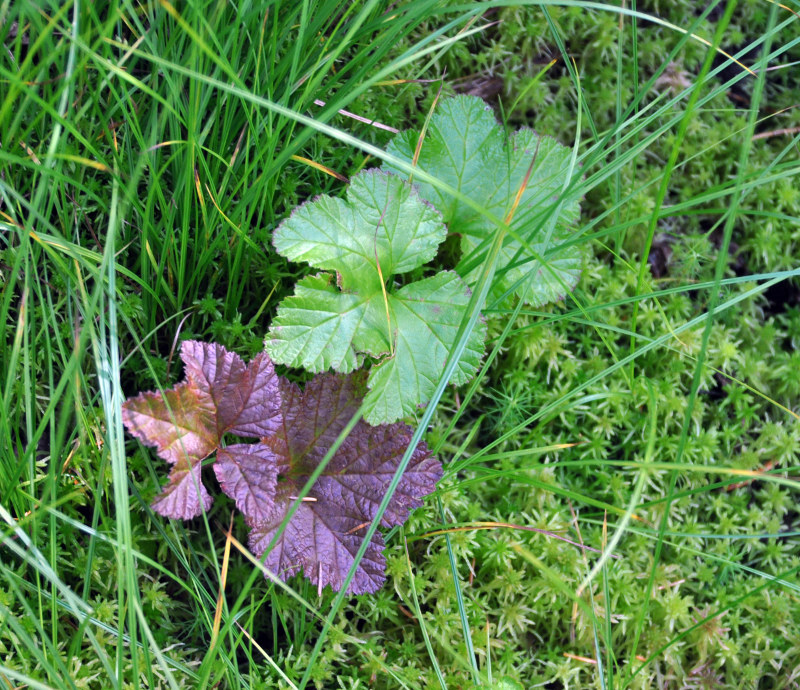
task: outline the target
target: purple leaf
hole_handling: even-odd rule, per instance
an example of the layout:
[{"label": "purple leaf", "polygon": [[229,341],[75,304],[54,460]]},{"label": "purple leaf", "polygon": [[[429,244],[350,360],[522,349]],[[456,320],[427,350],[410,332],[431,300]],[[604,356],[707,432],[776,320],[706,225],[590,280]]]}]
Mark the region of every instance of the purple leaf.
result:
[{"label": "purple leaf", "polygon": [[[375,427],[361,423],[347,438],[318,481],[318,492],[339,505],[355,504],[359,514],[374,517],[410,441],[412,430],[404,423]],[[403,524],[411,510],[422,505],[421,498],[431,493],[442,475],[441,465],[430,452],[425,444],[420,444],[415,450],[381,521],[381,526],[388,527]]]},{"label": "purple leaf", "polygon": [[[363,540],[363,535],[369,525],[357,517],[343,515],[340,507],[333,504],[304,501],[295,514],[265,560],[265,566],[284,580],[300,571],[314,584],[321,589],[330,584],[335,591],[341,590],[346,575]],[[382,552],[384,545],[382,536],[376,532],[357,569],[348,589],[349,593],[358,594],[378,591],[385,581],[385,562]],[[285,516],[292,501],[285,497],[282,503],[283,510],[271,520],[256,526],[250,534],[249,544],[254,553],[261,554],[268,546]]]},{"label": "purple leaf", "polygon": [[203,510],[209,510],[214,501],[201,483],[200,472],[201,466],[199,462],[195,464],[189,464],[185,461],[181,461],[172,468],[169,476],[169,480],[161,492],[153,501],[151,505],[154,510],[165,517],[188,520],[199,516]]},{"label": "purple leaf", "polygon": [[123,405],[123,421],[131,433],[146,444],[156,446],[159,456],[173,463],[186,456],[196,459],[204,459],[219,445],[224,434],[229,432],[255,438],[275,433],[280,425],[281,403],[281,388],[272,363],[265,353],[259,354],[246,367],[239,356],[216,344],[185,341],[181,349],[187,381],[163,393],[149,392],[128,400]]},{"label": "purple leaf", "polygon": [[[301,570],[315,584],[340,589],[368,526],[373,519],[411,439],[412,428],[400,423],[374,427],[360,420],[325,468],[266,560],[267,567],[283,577]],[[250,541],[251,548],[259,555],[267,548],[278,527],[310,475],[322,460],[335,439],[359,407],[364,390],[365,376],[358,374],[347,377],[324,375],[314,377],[302,393],[292,383],[283,386],[284,424],[278,435],[263,440],[275,450],[281,475],[275,500],[276,512],[271,519],[254,526]],[[441,475],[441,467],[424,444],[419,444],[381,521],[384,526],[400,524],[407,518],[409,510],[420,505],[420,499],[432,491]],[[358,594],[375,591],[383,582],[382,538],[376,533],[348,588],[349,593]]]},{"label": "purple leaf", "polygon": [[295,465],[307,457],[314,456],[309,465],[312,471],[359,408],[363,396],[366,392],[366,375],[362,372],[345,377],[330,374],[318,375],[307,383],[303,392],[296,384],[286,381],[282,381],[281,394],[283,405],[281,426],[276,434],[276,438],[281,440],[287,445],[277,446],[284,455],[284,462],[288,465],[290,456],[295,459]]},{"label": "purple leaf", "polygon": [[214,343],[203,343],[196,341],[185,341],[180,349],[188,380],[195,388],[208,394],[214,402],[218,438],[229,432],[242,436],[258,438],[275,432],[278,426],[281,403],[279,382],[274,372],[274,366],[266,353],[260,353],[246,366],[239,356]]},{"label": "purple leaf", "polygon": [[[217,344],[185,341],[181,349],[181,357],[185,365],[186,381],[163,393],[149,392],[128,400],[123,405],[123,421],[130,432],[144,443],[156,447],[158,455],[171,463],[183,466],[185,473],[196,465],[199,480],[199,463],[219,447],[224,433],[231,432],[244,436],[257,437],[276,432],[280,421],[280,385],[272,363],[266,354],[259,354],[246,366],[240,357]],[[193,497],[180,481],[180,490],[173,485],[178,481],[171,475],[171,482],[153,504],[154,510],[167,517],[193,517],[200,514],[200,498],[210,506],[211,498],[207,495]],[[259,481],[249,467],[247,484],[263,488],[268,480]],[[230,485],[239,485],[242,477],[235,480],[222,472]],[[270,513],[265,507],[255,512],[260,518]],[[255,511],[253,500],[242,498],[245,504]]]},{"label": "purple leaf", "polygon": [[235,500],[237,506],[251,524],[255,524],[268,520],[275,511],[275,497],[278,473],[274,452],[268,446],[258,443],[233,445],[218,450],[214,470],[221,487],[226,494]]},{"label": "purple leaf", "polygon": [[189,459],[194,463],[206,457],[216,448],[218,441],[215,425],[215,411],[213,401],[209,395],[187,383],[182,383],[163,393],[147,392],[126,401],[122,407],[122,419],[129,432],[145,444],[156,447],[158,455],[172,464]]},{"label": "purple leaf", "polygon": [[[304,389],[277,376],[267,354],[258,355],[247,365],[237,356],[218,345],[187,341],[180,352],[185,365],[186,381],[162,393],[144,393],[123,403],[123,420],[130,432],[144,443],[156,447],[159,456],[174,464],[167,484],[151,506],[163,516],[190,520],[210,508],[212,500],[201,483],[201,462],[216,451],[214,470],[223,492],[232,497],[251,528],[250,545],[261,556],[276,539],[265,560],[266,566],[284,579],[300,571],[320,588],[340,589],[411,440],[412,428],[400,423],[373,427],[362,420],[357,423],[323,470],[281,535],[275,536],[308,479],[361,406],[366,390],[366,374],[316,376]],[[441,466],[422,443],[415,450],[380,523],[385,527],[401,524],[442,476]],[[378,590],[384,581],[383,535],[374,534],[347,590],[354,595]],[[261,439],[256,443],[221,446],[225,433]]]}]

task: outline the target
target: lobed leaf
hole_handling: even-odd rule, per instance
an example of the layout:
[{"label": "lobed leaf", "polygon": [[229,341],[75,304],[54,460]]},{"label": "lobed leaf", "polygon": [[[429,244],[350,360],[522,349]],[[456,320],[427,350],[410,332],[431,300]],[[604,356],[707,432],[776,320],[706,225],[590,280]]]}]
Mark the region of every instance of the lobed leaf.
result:
[{"label": "lobed leaf", "polygon": [[[265,566],[284,580],[300,572],[321,589],[329,584],[335,592],[341,589],[363,539],[356,532],[365,530],[367,526],[356,517],[344,515],[338,510],[327,513],[314,509],[312,502],[303,502],[267,556]],[[371,593],[379,590],[385,581],[385,561],[382,551],[385,546],[381,535],[376,533],[358,566],[348,589],[351,594]],[[281,502],[283,510],[275,516],[274,520],[258,525],[250,534],[249,545],[253,553],[263,553],[275,536],[281,523],[286,516],[291,502],[287,499]]]},{"label": "lobed leaf", "polygon": [[214,449],[218,442],[215,420],[215,408],[211,396],[188,383],[182,383],[163,393],[146,392],[124,402],[122,406],[122,419],[129,432],[146,445],[155,446],[158,455],[173,465],[182,461],[192,463],[207,457]]},{"label": "lobed leaf", "polygon": [[235,501],[236,505],[250,522],[259,522],[270,519],[275,511],[275,495],[278,477],[278,470],[272,451],[261,443],[232,445],[218,450],[214,467],[215,474],[223,491]]},{"label": "lobed leaf", "polygon": [[332,368],[341,373],[349,373],[362,365],[364,352],[376,356],[389,352],[390,342],[385,313],[381,314],[381,306],[377,293],[358,294],[341,292],[336,286],[334,277],[330,273],[304,277],[296,284],[294,294],[281,303],[269,331],[267,350],[276,362],[302,367],[311,372],[322,372]]},{"label": "lobed leaf", "polygon": [[[455,272],[447,272],[397,288],[392,280],[392,275],[415,269],[433,257],[446,232],[439,214],[420,199],[410,186],[397,176],[370,170],[354,177],[345,201],[323,196],[302,206],[275,231],[273,241],[278,251],[293,260],[303,260],[317,268],[335,270],[336,274],[319,274],[299,280],[294,294],[283,301],[269,331],[265,347],[276,362],[319,372],[331,369],[346,374],[361,366],[366,356],[380,360],[367,381],[365,419],[372,424],[389,423],[416,412],[419,406],[427,403],[444,368],[471,296],[468,288]],[[485,327],[482,321],[472,332],[453,381],[463,383],[474,374],[482,358]]]},{"label": "lobed leaf", "polygon": [[[508,140],[489,107],[480,98],[463,95],[442,101],[432,117],[418,160],[418,167],[469,197],[498,218],[503,219],[514,209],[510,227],[523,242],[509,236],[504,243],[498,262],[497,280],[492,293],[495,298],[512,291],[530,305],[539,306],[560,298],[578,282],[581,266],[581,252],[577,244],[569,244],[571,229],[579,219],[578,200],[561,196],[569,181],[571,151],[551,138],[540,136],[528,129],[521,129]],[[414,182],[422,197],[431,201],[442,213],[449,230],[461,236],[462,274],[468,284],[475,284],[480,268],[477,259],[488,247],[498,229],[492,222],[469,206],[428,183]],[[411,162],[417,146],[418,133],[409,131],[398,134],[386,148],[389,153]],[[517,207],[513,204],[532,164],[531,173]]]},{"label": "lobed leaf", "polygon": [[[394,356],[383,360],[371,370],[368,383],[371,390],[365,397],[365,419],[372,423],[387,419],[394,419],[415,412],[416,401],[428,401],[443,371],[470,298],[469,290],[465,289],[462,279],[455,272],[446,271],[402,288],[388,298],[394,333]],[[485,325],[481,322],[469,337],[465,351],[452,378],[454,385],[461,385],[472,377],[482,357]]]},{"label": "lobed leaf", "polygon": [[154,500],[151,505],[156,512],[166,517],[177,519],[191,519],[201,514],[202,510],[210,510],[213,500],[202,483],[200,475],[201,466],[199,462],[193,464],[185,459],[181,459],[177,463],[170,472],[167,485],[163,487],[162,491]]},{"label": "lobed leaf", "polygon": [[381,277],[408,272],[432,260],[446,235],[440,214],[429,205],[421,201],[416,192],[399,177],[377,170],[368,170],[353,177],[343,200],[323,195],[298,207],[274,232],[273,243],[279,253],[294,261],[303,261],[316,268],[335,271],[339,278],[339,285],[344,291],[355,290],[371,292],[380,291]]},{"label": "lobed leaf", "polygon": [[265,353],[259,353],[247,366],[236,353],[229,352],[219,344],[187,341],[182,344],[181,357],[185,365],[186,376],[194,387],[210,396],[213,401],[216,414],[216,426],[218,439],[228,432],[247,437],[258,437],[273,433],[278,423],[280,407],[279,386],[272,361]]},{"label": "lobed leaf", "polygon": [[167,517],[187,519],[198,516],[203,508],[208,509],[212,501],[200,482],[199,463],[218,448],[226,432],[255,438],[274,432],[279,423],[280,405],[280,386],[272,362],[265,353],[259,354],[247,365],[235,354],[216,344],[186,341],[182,344],[181,357],[185,366],[186,381],[165,392],[145,392],[122,403],[122,420],[131,433],[146,445],[155,446],[158,455],[175,466],[162,493],[152,504],[153,509]]},{"label": "lobed leaf", "polygon": [[[374,427],[360,420],[334,455],[265,560],[266,567],[282,576],[300,571],[321,588],[327,585],[340,590],[367,528],[372,521],[411,439],[411,428],[401,423]],[[360,406],[364,387],[363,373],[346,377],[323,375],[315,377],[302,392],[293,383],[284,385],[284,424],[280,433],[263,441],[274,450],[274,461],[281,470],[275,501],[276,510],[271,519],[253,525],[250,541],[251,550],[260,555],[267,548],[296,497],[333,442]],[[421,505],[421,498],[433,491],[442,474],[440,465],[424,444],[419,444],[380,523],[385,527],[402,524],[412,509]],[[376,533],[348,588],[352,594],[376,591],[384,582],[383,540]]]},{"label": "lobed leaf", "polygon": [[[201,461],[216,451],[213,469],[223,491],[233,499],[251,528],[250,547],[261,556],[265,552],[311,474],[315,471],[336,439],[360,408],[368,390],[365,372],[345,377],[328,374],[317,376],[302,389],[276,375],[268,355],[261,353],[248,364],[219,345],[189,342],[182,345],[181,356],[185,364],[186,381],[162,393],[144,393],[123,403],[123,419],[130,432],[173,464],[167,484],[151,506],[167,518],[190,519],[211,507],[212,500],[201,481]],[[328,463],[266,557],[266,566],[284,578],[301,571],[321,588],[327,585],[340,589],[413,435],[406,424],[372,426],[360,420]],[[433,491],[443,469],[424,444],[418,445],[380,522],[384,528],[403,523],[425,495]],[[347,590],[355,594],[376,591],[384,582],[383,538],[376,533]],[[256,443],[222,446],[225,433],[260,438]]]}]

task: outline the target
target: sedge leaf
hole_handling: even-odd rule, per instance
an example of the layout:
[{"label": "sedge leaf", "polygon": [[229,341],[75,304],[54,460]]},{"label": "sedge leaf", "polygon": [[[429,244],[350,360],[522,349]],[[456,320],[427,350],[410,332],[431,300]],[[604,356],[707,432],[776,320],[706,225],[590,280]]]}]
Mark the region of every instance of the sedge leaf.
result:
[{"label": "sedge leaf", "polygon": [[[508,139],[489,107],[478,97],[462,95],[443,100],[431,119],[417,162],[419,168],[459,191],[499,218],[504,219],[514,210],[510,227],[525,244],[510,236],[506,238],[498,260],[497,279],[491,295],[497,297],[512,290],[527,303],[536,306],[559,299],[578,282],[581,266],[581,251],[577,244],[568,244],[572,228],[580,217],[578,200],[562,201],[561,194],[569,180],[571,151],[550,137],[543,137],[528,129],[521,129]],[[482,214],[429,183],[415,181],[415,188],[441,211],[450,232],[460,235],[462,251],[465,255],[463,277],[470,286],[477,280],[481,268],[471,257],[487,249],[498,228]],[[418,141],[417,132],[405,131],[393,138],[386,150],[393,155],[412,162]],[[524,183],[525,187],[516,209],[515,198]]]},{"label": "sedge leaf", "polygon": [[[391,277],[416,269],[432,259],[447,233],[439,213],[420,199],[410,185],[394,175],[372,170],[353,177],[344,200],[323,196],[301,206],[274,231],[273,242],[277,250],[289,259],[305,262],[316,268],[334,272],[309,276],[298,282],[295,293],[280,304],[265,345],[275,362],[319,372],[330,369],[347,374],[362,365],[365,355],[381,360],[370,372],[365,399],[365,419],[372,424],[388,423],[416,412],[419,406],[427,403],[444,368],[470,299],[469,288],[455,272],[446,272],[398,287]],[[483,353],[484,325],[482,321],[471,333],[454,378],[455,384],[465,383],[475,373]]]}]

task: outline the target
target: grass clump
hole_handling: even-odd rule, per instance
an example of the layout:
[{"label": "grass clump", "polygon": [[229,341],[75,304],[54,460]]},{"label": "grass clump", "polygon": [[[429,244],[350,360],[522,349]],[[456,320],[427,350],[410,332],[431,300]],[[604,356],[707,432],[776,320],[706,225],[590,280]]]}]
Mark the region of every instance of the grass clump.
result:
[{"label": "grass clump", "polygon": [[[791,687],[799,667],[797,509],[800,306],[797,266],[797,89],[790,66],[799,59],[796,16],[768,3],[650,3],[631,11],[591,6],[446,7],[422,1],[395,7],[380,2],[282,4],[244,9],[217,3],[131,5],[0,5],[0,162],[0,316],[0,396],[0,677],[13,687],[533,687]],[[222,501],[204,518],[185,526],[158,518],[147,508],[163,468],[121,434],[120,404],[133,391],[171,386],[182,375],[172,354],[185,339],[215,340],[247,358],[260,351],[276,306],[303,274],[271,250],[271,232],[296,204],[321,192],[340,196],[343,184],[308,160],[348,177],[376,162],[392,132],[336,114],[342,108],[397,129],[420,128],[439,85],[402,80],[441,78],[444,92],[473,92],[489,100],[509,132],[526,124],[572,148],[583,177],[567,191],[581,201],[580,243],[589,253],[578,288],[560,304],[534,309],[516,303],[487,303],[489,356],[473,385],[434,398],[422,431],[447,467],[437,495],[403,527],[387,533],[388,584],[373,597],[345,601],[303,583],[267,581],[227,535],[231,505]]]}]

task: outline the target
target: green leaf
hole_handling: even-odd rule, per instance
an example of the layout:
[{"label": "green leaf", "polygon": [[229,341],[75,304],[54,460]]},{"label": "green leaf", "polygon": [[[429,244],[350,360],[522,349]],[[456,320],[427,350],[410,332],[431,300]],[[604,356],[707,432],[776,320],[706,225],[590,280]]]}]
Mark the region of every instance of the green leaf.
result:
[{"label": "green leaf", "polygon": [[299,207],[275,231],[273,242],[278,252],[293,261],[303,261],[314,267],[337,272],[342,290],[361,289],[380,290],[380,277],[408,272],[432,260],[446,233],[440,214],[419,199],[418,195],[402,179],[377,170],[370,170],[355,176],[348,187],[345,200],[323,195]]},{"label": "green leaf", "polygon": [[[276,229],[273,241],[279,252],[290,259],[304,261],[317,268],[335,271],[306,277],[297,283],[295,294],[281,302],[265,343],[273,361],[318,372],[331,368],[344,374],[362,365],[365,356],[381,360],[369,375],[365,419],[372,424],[387,423],[413,413],[428,401],[443,370],[471,296],[468,287],[455,272],[447,272],[397,288],[391,276],[415,269],[432,259],[447,232],[438,212],[420,199],[408,183],[396,176],[369,170],[353,178],[344,201],[322,196],[302,206]],[[453,381],[458,384],[470,380],[482,357],[485,328],[482,322],[471,334]]]},{"label": "green leaf", "polygon": [[[469,301],[469,292],[465,290],[462,279],[454,272],[448,271],[404,287],[388,298],[395,335],[394,347],[396,355],[383,361],[372,369],[368,381],[371,390],[365,397],[365,416],[368,421],[390,418],[401,408],[406,415],[415,411],[406,401],[427,402],[445,366],[449,350],[455,340],[462,316]],[[466,383],[473,375],[483,353],[483,324],[477,338],[474,331],[467,343],[467,347],[452,378],[455,385]]]},{"label": "green leaf", "polygon": [[375,290],[366,290],[360,294],[342,292],[336,287],[334,277],[330,274],[312,275],[297,282],[294,295],[282,301],[269,332],[266,349],[275,362],[299,366],[316,373],[331,369],[347,374],[360,366],[365,352],[376,356],[389,351],[390,343],[386,318],[378,310]]},{"label": "green leaf", "polygon": [[[559,299],[578,282],[581,265],[581,252],[578,244],[566,245],[580,213],[578,200],[563,201],[560,196],[568,180],[571,151],[551,138],[540,136],[528,129],[519,130],[508,140],[489,107],[478,97],[459,96],[443,101],[433,116],[418,159],[418,167],[461,192],[500,219],[505,219],[514,207],[514,201],[532,163],[531,173],[510,225],[523,243],[510,236],[506,238],[498,262],[498,277],[492,292],[494,298],[512,290],[529,304],[537,306]],[[429,184],[414,181],[417,189],[441,211],[450,231],[461,235],[461,248],[465,258],[458,268],[470,286],[477,280],[480,267],[475,261],[488,247],[497,230],[496,225],[469,206]],[[411,162],[417,145],[418,133],[409,131],[396,135],[387,148],[387,152]]]}]

